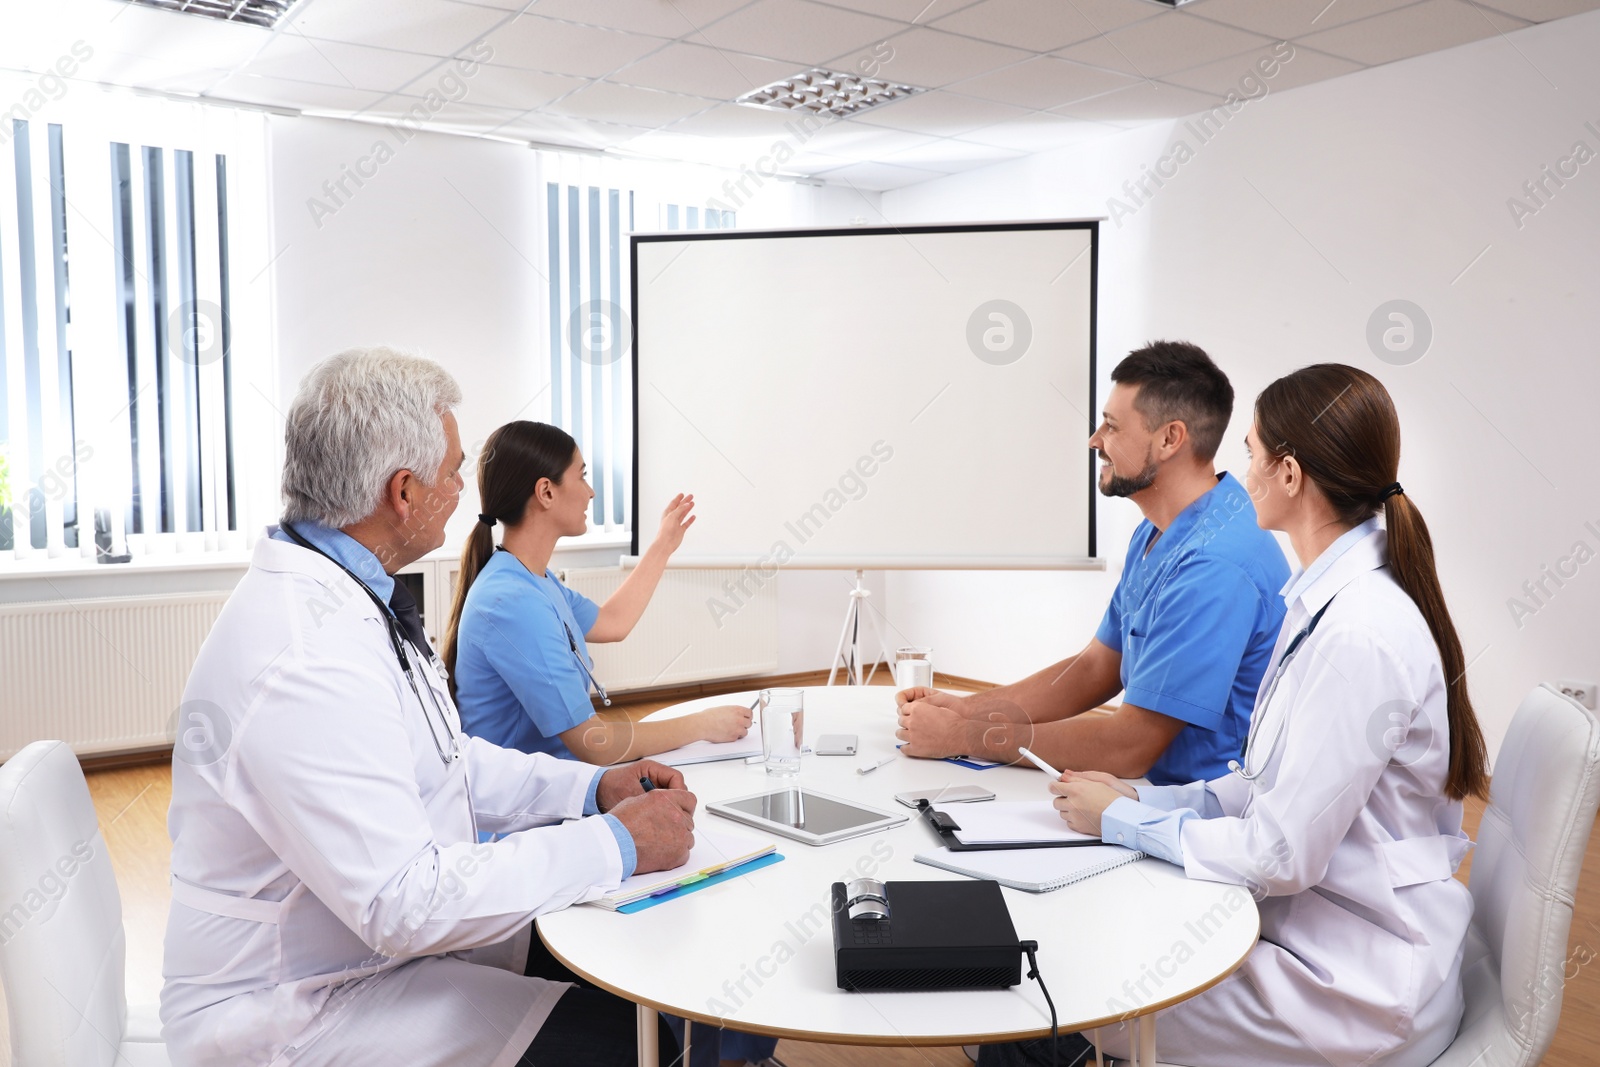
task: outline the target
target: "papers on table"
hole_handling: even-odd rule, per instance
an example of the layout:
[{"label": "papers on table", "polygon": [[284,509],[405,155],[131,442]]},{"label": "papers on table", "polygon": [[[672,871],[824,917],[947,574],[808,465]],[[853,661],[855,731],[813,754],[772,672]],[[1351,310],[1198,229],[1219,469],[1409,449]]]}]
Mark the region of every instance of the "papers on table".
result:
[{"label": "papers on table", "polygon": [[665,897],[758,860],[776,851],[776,842],[730,831],[709,831],[696,826],[695,843],[686,864],[673,870],[634,875],[626,880],[612,893],[586,903],[613,910],[654,897]]},{"label": "papers on table", "polygon": [[1011,888],[1032,892],[1052,891],[1144,858],[1144,853],[1113,845],[1102,845],[1081,848],[989,851],[953,853],[944,848],[914,855],[916,861],[945,870],[980,879],[991,879]]},{"label": "papers on table", "polygon": [[1049,799],[1012,802],[1000,801],[955,805],[945,808],[935,804],[935,809],[946,813],[961,828],[954,831],[955,839],[965,845],[994,845],[1039,842],[1097,842],[1099,838],[1071,830]]}]

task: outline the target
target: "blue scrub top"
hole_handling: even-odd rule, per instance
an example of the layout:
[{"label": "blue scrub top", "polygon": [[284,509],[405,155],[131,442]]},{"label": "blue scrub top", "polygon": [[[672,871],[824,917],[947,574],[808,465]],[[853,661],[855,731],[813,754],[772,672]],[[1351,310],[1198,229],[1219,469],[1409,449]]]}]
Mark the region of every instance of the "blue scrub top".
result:
[{"label": "blue scrub top", "polygon": [[455,674],[457,704],[465,731],[507,748],[574,758],[559,734],[593,717],[588,678],[580,667],[569,642],[569,631],[586,664],[591,664],[584,637],[600,613],[597,603],[561,584],[553,575],[535,576],[511,553],[501,550],[493,554],[468,591],[458,629]]},{"label": "blue scrub top", "polygon": [[1139,525],[1130,541],[1124,569],[1095,637],[1121,655],[1121,678],[1126,702],[1175,718],[1187,724],[1147,773],[1154,785],[1182,784],[1219,777],[1242,751],[1256,694],[1286,612],[1281,592],[1291,571],[1273,534],[1260,528],[1248,493],[1231,474],[1222,474],[1217,485],[1181,512],[1161,535],[1148,519]]}]

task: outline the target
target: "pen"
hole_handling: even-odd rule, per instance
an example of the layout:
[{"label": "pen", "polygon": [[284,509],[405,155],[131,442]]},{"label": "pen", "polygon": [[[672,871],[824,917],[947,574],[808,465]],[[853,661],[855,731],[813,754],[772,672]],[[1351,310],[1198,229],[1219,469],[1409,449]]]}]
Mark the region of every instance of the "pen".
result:
[{"label": "pen", "polygon": [[1047,763],[1025,747],[1019,747],[1019,754],[1026,758],[1041,770],[1050,775],[1053,780],[1061,778],[1061,773],[1053,768]]},{"label": "pen", "polygon": [[866,775],[887,764],[894,761],[897,757],[896,755],[891,755],[871,764],[859,766],[857,770],[858,775]]},{"label": "pen", "polygon": [[643,792],[647,793],[657,788],[648,776],[640,776],[639,781]]}]

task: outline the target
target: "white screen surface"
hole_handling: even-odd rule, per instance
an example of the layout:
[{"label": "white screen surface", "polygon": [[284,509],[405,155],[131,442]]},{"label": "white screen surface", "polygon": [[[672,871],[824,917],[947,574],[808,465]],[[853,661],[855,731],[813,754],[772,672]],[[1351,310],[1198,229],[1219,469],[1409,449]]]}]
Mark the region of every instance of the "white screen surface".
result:
[{"label": "white screen surface", "polygon": [[634,242],[637,552],[653,535],[661,510],[677,491],[695,493],[698,518],[672,562],[677,566],[982,568],[1075,566],[1093,555],[1089,437],[1092,421],[1094,223],[1057,223],[983,227],[636,236]]}]

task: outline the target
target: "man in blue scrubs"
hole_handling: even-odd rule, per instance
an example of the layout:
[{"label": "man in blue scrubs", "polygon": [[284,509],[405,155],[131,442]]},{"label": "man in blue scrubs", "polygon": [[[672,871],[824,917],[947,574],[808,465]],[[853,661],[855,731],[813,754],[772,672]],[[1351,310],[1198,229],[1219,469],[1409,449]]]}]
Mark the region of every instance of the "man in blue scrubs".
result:
[{"label": "man in blue scrubs", "polygon": [[[1231,474],[1217,474],[1212,462],[1232,415],[1233,387],[1201,348],[1185,342],[1157,342],[1130,354],[1115,367],[1102,422],[1089,442],[1103,461],[1098,484],[1103,495],[1133,499],[1145,516],[1130,541],[1122,575],[1095,636],[1083,651],[1010,685],[964,698],[920,688],[899,693],[902,752],[921,757],[968,755],[1015,763],[1025,746],[1058,769],[1098,770],[1160,784],[1177,784],[1219,777],[1243,748],[1255,696],[1285,614],[1280,592],[1290,572],[1275,537],[1260,528],[1248,493]],[[1110,715],[1082,715],[1120,693],[1124,702]]]}]

